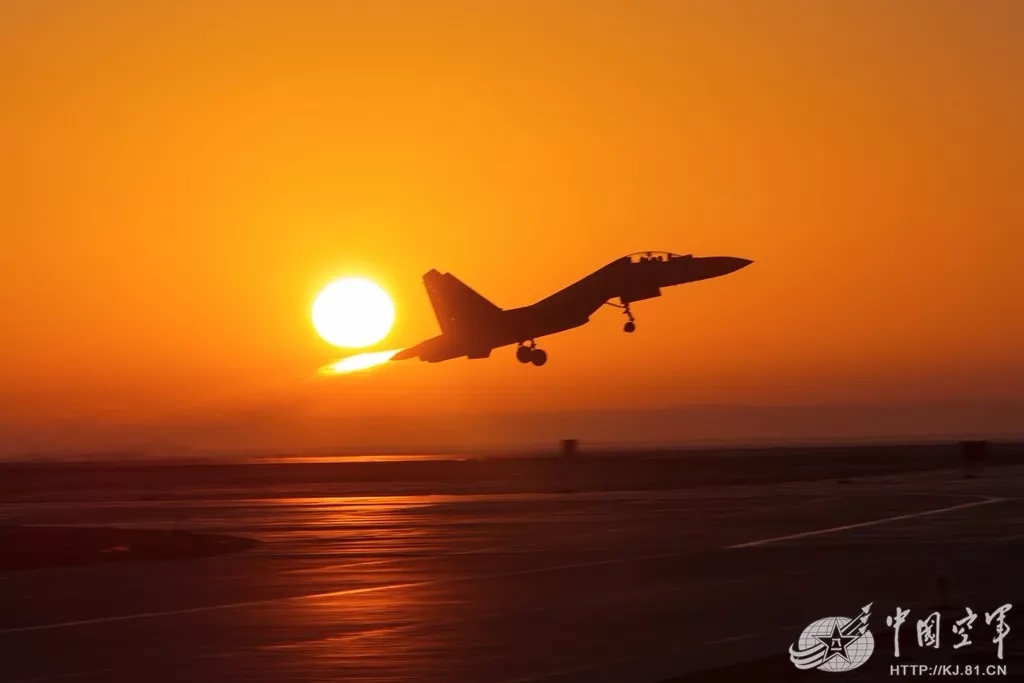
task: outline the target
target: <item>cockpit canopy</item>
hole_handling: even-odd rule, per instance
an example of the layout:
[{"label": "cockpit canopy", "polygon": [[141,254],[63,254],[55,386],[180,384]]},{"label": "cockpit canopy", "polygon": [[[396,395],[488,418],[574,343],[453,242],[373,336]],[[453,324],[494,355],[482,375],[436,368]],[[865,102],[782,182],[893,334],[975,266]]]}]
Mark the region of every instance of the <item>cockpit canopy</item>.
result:
[{"label": "cockpit canopy", "polygon": [[627,256],[631,263],[662,262],[679,259],[693,258],[692,254],[685,255],[681,255],[663,251],[650,251],[646,252],[639,252],[631,254]]}]

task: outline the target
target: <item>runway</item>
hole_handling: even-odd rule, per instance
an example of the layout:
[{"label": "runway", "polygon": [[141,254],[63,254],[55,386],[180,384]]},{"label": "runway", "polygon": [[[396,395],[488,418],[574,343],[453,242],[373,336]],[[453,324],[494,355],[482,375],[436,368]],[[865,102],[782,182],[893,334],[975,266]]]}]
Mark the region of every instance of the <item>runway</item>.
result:
[{"label": "runway", "polygon": [[[913,610],[903,632],[904,661],[924,661],[915,641],[912,622],[937,606],[960,615],[966,605],[981,613],[1013,602],[1021,627],[1005,640],[1009,674],[1024,674],[1015,635],[1024,638],[1024,603],[1020,582],[1024,543],[1024,466],[1006,465],[967,476],[956,469],[855,478],[633,491],[599,490],[534,493],[489,493],[275,496],[265,487],[219,496],[200,491],[164,500],[141,500],[136,492],[68,496],[55,500],[22,499],[0,505],[0,517],[23,524],[181,528],[246,536],[261,541],[254,550],[196,560],[132,562],[0,573],[0,681],[261,681],[632,682],[696,679],[738,665],[765,666],[761,680],[800,674],[788,662],[787,649],[810,622],[831,615],[854,616],[869,602],[878,652],[859,674],[887,677],[893,654],[885,618],[899,606]],[[995,664],[995,649],[982,622],[975,630],[975,653]]]}]

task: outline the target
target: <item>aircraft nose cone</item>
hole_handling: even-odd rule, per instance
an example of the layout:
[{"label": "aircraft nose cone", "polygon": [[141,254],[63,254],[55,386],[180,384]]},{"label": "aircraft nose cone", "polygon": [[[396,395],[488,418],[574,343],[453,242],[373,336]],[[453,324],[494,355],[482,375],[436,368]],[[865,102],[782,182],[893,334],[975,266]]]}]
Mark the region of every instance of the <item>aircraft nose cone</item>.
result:
[{"label": "aircraft nose cone", "polygon": [[705,265],[707,272],[705,277],[717,277],[729,274],[739,270],[751,264],[752,260],[736,257],[719,256],[721,257],[709,257],[700,260],[705,261]]},{"label": "aircraft nose cone", "polygon": [[753,261],[748,259],[737,257],[726,257],[727,267],[730,269],[726,272],[734,272],[743,268],[753,263]]}]

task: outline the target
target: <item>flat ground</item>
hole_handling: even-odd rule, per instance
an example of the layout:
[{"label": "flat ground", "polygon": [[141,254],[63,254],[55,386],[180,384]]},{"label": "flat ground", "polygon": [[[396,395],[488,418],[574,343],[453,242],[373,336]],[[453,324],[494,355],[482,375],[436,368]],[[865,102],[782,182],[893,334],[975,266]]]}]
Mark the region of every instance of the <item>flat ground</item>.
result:
[{"label": "flat ground", "polygon": [[[941,457],[932,465],[893,468],[885,457],[869,469],[843,455],[818,463],[811,476],[800,458],[774,455],[763,477],[745,460],[693,465],[693,480],[672,479],[662,465],[648,460],[490,465],[464,463],[461,475],[424,476],[424,463],[390,463],[408,476],[365,475],[365,466],[305,464],[302,469],[247,468],[91,467],[14,468],[1,473],[0,524],[120,527],[218,533],[260,541],[250,550],[197,559],[124,561],[0,572],[0,680],[7,681],[412,681],[520,683],[535,681],[786,680],[827,676],[794,669],[786,651],[810,622],[826,616],[854,616],[870,602],[876,651],[868,663],[842,680],[888,679],[891,664],[955,662],[1007,665],[1009,674],[1024,675],[1024,467],[1007,460],[968,471]],[[998,660],[983,613],[1012,602],[1003,661]],[[917,646],[915,621],[938,608],[943,617],[939,652]],[[952,626],[968,606],[980,615],[971,633],[974,644],[954,656]],[[902,659],[893,658],[892,633],[884,621],[899,606],[913,610],[901,633]],[[624,485],[615,472],[632,472]],[[686,472],[675,459],[671,473]]]}]

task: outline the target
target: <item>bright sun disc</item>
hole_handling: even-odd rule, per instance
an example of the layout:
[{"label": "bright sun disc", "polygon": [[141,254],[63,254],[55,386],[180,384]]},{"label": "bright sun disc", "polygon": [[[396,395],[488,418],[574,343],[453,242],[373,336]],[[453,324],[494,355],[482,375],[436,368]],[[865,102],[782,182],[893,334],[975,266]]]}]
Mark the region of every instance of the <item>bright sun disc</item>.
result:
[{"label": "bright sun disc", "polygon": [[313,304],[312,313],[313,325],[322,338],[336,346],[351,348],[360,348],[379,342],[388,334],[394,321],[394,305],[387,293],[375,283],[362,278],[343,278],[330,283],[319,294]]}]

